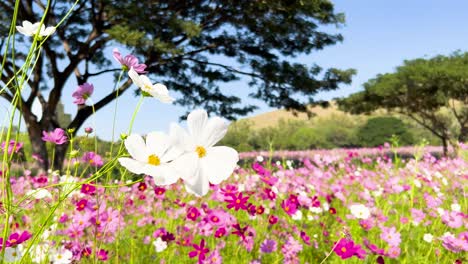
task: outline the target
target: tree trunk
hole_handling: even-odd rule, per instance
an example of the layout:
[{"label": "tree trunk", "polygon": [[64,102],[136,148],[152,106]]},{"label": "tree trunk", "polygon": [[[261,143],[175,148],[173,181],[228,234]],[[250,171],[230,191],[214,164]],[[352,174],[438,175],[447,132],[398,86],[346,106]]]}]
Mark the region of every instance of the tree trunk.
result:
[{"label": "tree trunk", "polygon": [[453,149],[453,156],[455,157],[459,157],[461,153],[460,145],[459,144],[458,140],[454,139],[450,139],[452,140],[449,140],[449,142]]},{"label": "tree trunk", "polygon": [[69,145],[69,144],[68,140],[67,142],[61,145],[56,145],[55,148],[55,155],[53,165],[54,170],[57,170],[62,171],[66,157]]},{"label": "tree trunk", "polygon": [[[37,159],[36,158],[38,166],[46,171],[47,171],[49,167],[48,158],[48,154],[46,144],[47,143],[42,140],[42,130],[40,125],[36,122],[30,122],[26,121],[26,123],[28,133],[29,137],[32,147],[32,154],[33,154],[37,155],[39,159]],[[26,120],[26,116],[25,115],[25,120]]]},{"label": "tree trunk", "polygon": [[447,138],[443,137],[441,137],[442,142],[443,146],[443,155],[444,157],[448,157],[448,147]]}]

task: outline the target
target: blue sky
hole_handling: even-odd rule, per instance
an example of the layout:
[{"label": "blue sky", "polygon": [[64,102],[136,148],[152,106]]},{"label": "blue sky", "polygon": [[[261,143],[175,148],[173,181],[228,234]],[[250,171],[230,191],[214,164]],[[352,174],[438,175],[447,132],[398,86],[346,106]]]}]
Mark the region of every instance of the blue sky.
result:
[{"label": "blue sky", "polygon": [[[342,33],[344,37],[343,42],[306,56],[301,56],[293,60],[309,65],[315,63],[323,67],[354,68],[358,71],[351,85],[343,85],[339,90],[318,95],[317,99],[329,99],[345,96],[361,89],[362,84],[379,73],[391,72],[406,59],[412,59],[422,57],[429,57],[439,54],[449,54],[456,50],[466,51],[468,47],[468,1],[461,0],[445,1],[428,1],[418,0],[408,1],[398,0],[388,1],[338,0],[334,1],[337,11],[346,13],[346,26],[336,29],[330,27],[330,31],[337,31]],[[178,121],[178,117],[185,112],[184,108],[172,105],[165,105],[151,98],[146,98],[136,118],[133,131],[142,134],[155,130],[167,130],[171,122]],[[99,138],[110,139],[112,132],[112,122],[115,103],[111,103],[86,122],[84,126],[94,126]],[[130,91],[120,99],[115,132],[117,136],[122,132],[126,131],[134,109],[138,101]],[[248,104],[257,104],[260,108],[250,115],[273,110],[260,101],[246,98],[249,91],[247,81],[239,81],[222,86],[224,92],[240,94]],[[113,89],[112,76],[106,76],[101,78],[93,80],[96,90],[92,98],[100,98]],[[77,107],[72,104],[71,94],[77,84],[71,81],[64,93],[62,100],[65,104],[66,113],[75,113]],[[5,102],[1,101],[0,114],[3,118],[5,111]]]}]

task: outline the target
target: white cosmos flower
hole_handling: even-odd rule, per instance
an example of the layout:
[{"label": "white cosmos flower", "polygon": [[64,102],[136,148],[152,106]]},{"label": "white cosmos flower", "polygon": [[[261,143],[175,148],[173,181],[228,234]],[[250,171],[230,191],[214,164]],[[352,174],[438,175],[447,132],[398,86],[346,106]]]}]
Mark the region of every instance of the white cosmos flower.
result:
[{"label": "white cosmos flower", "polygon": [[351,213],[357,218],[362,219],[366,219],[370,216],[370,212],[368,208],[364,205],[360,204],[355,204],[350,206]]},{"label": "white cosmos flower", "polygon": [[301,220],[303,216],[302,212],[299,210],[298,210],[292,215],[292,219],[295,220]]},{"label": "white cosmos flower", "polygon": [[64,248],[61,249],[53,252],[52,253],[49,257],[53,264],[68,264],[72,262],[73,253],[71,251]]},{"label": "white cosmos flower", "polygon": [[44,261],[49,254],[49,250],[50,248],[48,244],[39,244],[35,246],[32,251],[33,252],[32,257],[32,262],[36,263],[40,263]]},{"label": "white cosmos flower", "polygon": [[31,196],[36,199],[43,199],[47,197],[48,198],[52,198],[52,197],[51,193],[47,190],[42,188],[40,188],[36,190],[29,190],[26,194],[27,196]]},{"label": "white cosmos flower", "polygon": [[16,29],[22,34],[28,36],[33,36],[37,34],[41,37],[43,37],[51,35],[55,32],[56,28],[54,27],[47,27],[47,29],[43,23],[40,28],[39,30],[40,22],[37,22],[33,24],[30,22],[25,20],[24,22],[23,20],[22,26],[16,26]]},{"label": "white cosmos flower", "polygon": [[134,84],[140,88],[144,92],[156,98],[162,102],[165,103],[171,103],[175,100],[169,94],[168,90],[166,86],[160,83],[152,84],[151,80],[145,75],[139,75],[132,67],[128,72],[129,76],[132,80]]},{"label": "white cosmos flower", "polygon": [[425,235],[424,233],[423,240],[429,243],[431,243],[433,239],[433,235],[431,234],[426,233]]},{"label": "white cosmos flower", "polygon": [[459,212],[461,212],[461,206],[459,204],[455,203],[456,204],[452,204],[451,207],[452,211]]},{"label": "white cosmos flower", "polygon": [[140,135],[132,134],[123,142],[132,158],[118,158],[120,164],[132,172],[138,174],[146,174],[152,176],[156,185],[169,185],[175,183],[179,178],[177,173],[174,168],[173,164],[169,162],[182,154],[182,151],[177,149],[173,145],[174,140],[164,133],[160,132],[151,132],[146,137],[146,143]]},{"label": "white cosmos flower", "polygon": [[194,110],[188,116],[187,121],[189,134],[179,126],[175,124],[172,125],[171,133],[175,138],[179,139],[180,148],[184,149],[185,153],[174,161],[182,179],[184,180],[187,191],[199,196],[205,195],[209,189],[209,183],[218,184],[229,177],[233,172],[239,159],[237,151],[231,148],[223,146],[214,146],[217,142],[223,138],[227,131],[227,123],[219,117],[213,117],[209,119],[206,111],[202,110]]},{"label": "white cosmos flower", "polygon": [[160,238],[162,237],[158,237],[154,242],[153,240],[153,244],[155,248],[156,252],[159,252],[157,253],[164,251],[167,247],[167,242],[164,241]]},{"label": "white cosmos flower", "polygon": [[23,252],[23,247],[21,244],[16,247],[9,247],[5,248],[5,250],[4,261],[8,263],[12,262],[16,262],[20,260],[22,258]]}]

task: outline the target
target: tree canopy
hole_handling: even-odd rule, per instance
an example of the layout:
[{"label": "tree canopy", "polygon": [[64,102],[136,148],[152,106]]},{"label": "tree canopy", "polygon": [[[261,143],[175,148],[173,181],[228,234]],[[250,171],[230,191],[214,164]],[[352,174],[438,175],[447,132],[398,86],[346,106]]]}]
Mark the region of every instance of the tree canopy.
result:
[{"label": "tree canopy", "polygon": [[431,58],[423,58],[404,61],[403,65],[396,68],[394,73],[381,74],[365,83],[363,91],[353,94],[347,98],[339,100],[339,104],[342,109],[354,113],[368,113],[380,108],[406,115],[429,130],[435,135],[440,138],[445,146],[449,140],[455,147],[458,141],[466,141],[468,136],[468,53],[456,52],[448,56],[441,55]]},{"label": "tree canopy", "polygon": [[[14,39],[7,38],[9,26],[7,22],[13,17],[18,21],[39,21],[45,12],[44,24],[53,26],[66,17],[52,36],[43,43],[43,49],[28,83],[31,93],[22,95],[20,107],[30,134],[37,136],[37,131],[59,127],[56,109],[68,80],[74,77],[79,85],[90,81],[94,78],[110,72],[119,72],[120,68],[113,67],[108,52],[110,47],[119,44],[123,45],[148,65],[147,69],[150,75],[181,95],[175,103],[189,108],[200,107],[230,119],[244,115],[255,109],[254,105],[243,104],[235,91],[225,92],[220,88],[220,84],[246,77],[250,79],[251,97],[265,101],[269,106],[304,111],[317,92],[336,89],[340,83],[349,83],[355,71],[351,69],[341,70],[336,68],[324,69],[318,65],[309,65],[293,62],[294,58],[342,41],[343,37],[337,33],[327,33],[321,26],[340,26],[344,24],[344,15],[335,11],[332,3],[326,0],[275,1],[271,0],[253,1],[242,0],[214,1],[199,0],[177,1],[161,0],[157,1],[87,0],[73,2],[66,0],[37,1],[23,0],[5,0],[0,3],[0,15],[2,40],[0,48],[12,47],[11,41],[28,44],[31,40],[17,33]],[[11,79],[25,57],[21,50],[15,50],[15,57],[7,55],[10,50],[4,52],[0,59],[6,61],[1,79],[4,85]],[[131,81],[127,78],[115,92],[110,86],[108,95],[95,101],[94,109],[99,110],[131,87]],[[79,129],[84,122],[93,112],[91,106],[83,106],[78,108],[67,128]],[[30,109],[37,97],[42,106],[42,119],[37,118]],[[33,142],[34,152],[45,155],[44,146],[40,146],[40,142]],[[0,95],[12,102],[14,87]]]}]

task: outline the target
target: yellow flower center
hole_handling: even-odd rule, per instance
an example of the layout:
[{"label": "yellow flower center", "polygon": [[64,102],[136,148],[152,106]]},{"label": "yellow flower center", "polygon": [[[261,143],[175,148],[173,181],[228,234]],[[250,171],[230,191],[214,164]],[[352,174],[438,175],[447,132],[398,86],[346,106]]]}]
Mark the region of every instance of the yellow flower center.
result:
[{"label": "yellow flower center", "polygon": [[201,146],[197,146],[195,151],[196,151],[200,159],[201,158],[203,157],[206,156],[206,150],[205,148]]},{"label": "yellow flower center", "polygon": [[159,157],[153,154],[149,156],[148,159],[148,163],[152,165],[156,166],[160,165],[160,161]]},{"label": "yellow flower center", "polygon": [[149,92],[153,91],[153,86],[151,85],[146,84],[145,83],[144,88],[143,90],[147,92]]},{"label": "yellow flower center", "polygon": [[342,247],[341,250],[343,253],[347,251],[345,247]]}]

